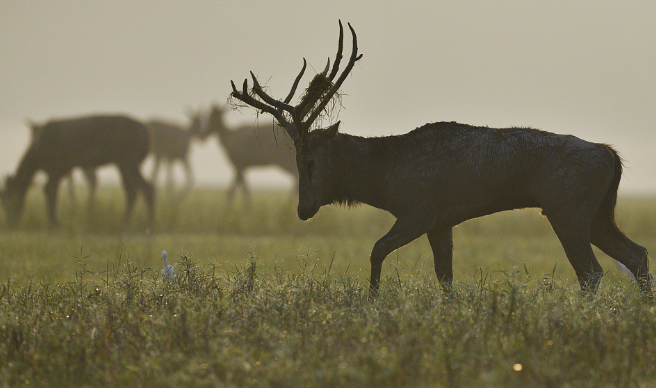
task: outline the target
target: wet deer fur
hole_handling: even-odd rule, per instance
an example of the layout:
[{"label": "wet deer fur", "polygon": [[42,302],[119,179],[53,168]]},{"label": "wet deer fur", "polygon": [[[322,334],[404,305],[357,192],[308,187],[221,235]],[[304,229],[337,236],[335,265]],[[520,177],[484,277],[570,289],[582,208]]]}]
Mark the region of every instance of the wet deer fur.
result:
[{"label": "wet deer fur", "polygon": [[[591,243],[630,269],[644,293],[651,293],[647,250],[630,240],[616,225],[614,213],[623,164],[616,151],[607,145],[588,142],[569,135],[560,135],[529,128],[510,128],[500,129],[445,122],[427,124],[403,135],[367,138],[339,133],[339,121],[326,129],[309,130],[312,122],[320,112],[306,108],[318,104],[315,109],[323,109],[358,59],[356,34],[349,24],[353,39],[353,50],[347,67],[322,100],[290,106],[289,102],[303,73],[302,69],[285,101],[277,100],[265,93],[252,73],[253,86],[249,89],[247,81],[239,91],[233,83],[232,96],[261,111],[273,115],[295,141],[299,186],[298,217],[303,220],[311,219],[323,205],[363,203],[388,211],[397,218],[388,233],[375,243],[370,257],[371,267],[370,288],[373,294],[378,293],[383,260],[393,251],[426,234],[432,248],[436,275],[446,290],[450,289],[453,278],[452,264],[453,254],[452,228],[467,220],[506,210],[534,207],[541,208],[560,241],[583,289],[596,290],[603,273],[591,247]],[[340,21],[340,39],[337,58],[329,78],[333,83],[342,50],[342,30]],[[321,75],[327,76],[329,64]]]},{"label": "wet deer fur", "polygon": [[154,191],[152,185],[145,180],[140,171],[140,166],[147,154],[149,146],[149,139],[146,127],[141,123],[128,117],[117,115],[96,115],[86,117],[58,120],[52,120],[33,130],[33,139],[22,159],[14,176],[7,177],[2,199],[7,221],[10,225],[18,224],[24,205],[26,194],[36,172],[42,170],[49,176],[44,188],[49,222],[53,226],[57,226],[56,207],[59,183],[75,166],[92,171],[97,167],[108,164],[115,164],[119,170],[126,195],[125,223],[129,220],[138,190],[144,194],[147,204],[151,224],[154,216]]}]

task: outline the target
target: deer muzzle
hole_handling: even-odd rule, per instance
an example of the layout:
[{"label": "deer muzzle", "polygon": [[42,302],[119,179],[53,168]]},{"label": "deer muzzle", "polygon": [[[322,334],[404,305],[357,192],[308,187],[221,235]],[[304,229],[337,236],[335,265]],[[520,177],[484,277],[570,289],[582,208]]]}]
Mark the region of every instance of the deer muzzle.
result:
[{"label": "deer muzzle", "polygon": [[314,202],[310,204],[302,204],[299,202],[297,214],[298,214],[299,219],[305,221],[313,217],[318,211],[320,207],[320,206],[316,200],[315,202]]}]

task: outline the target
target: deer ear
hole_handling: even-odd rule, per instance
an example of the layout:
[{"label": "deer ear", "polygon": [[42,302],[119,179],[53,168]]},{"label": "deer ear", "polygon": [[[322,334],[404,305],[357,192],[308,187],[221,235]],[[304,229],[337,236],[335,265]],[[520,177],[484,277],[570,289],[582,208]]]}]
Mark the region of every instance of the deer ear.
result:
[{"label": "deer ear", "polygon": [[330,139],[334,137],[338,132],[340,123],[342,123],[339,121],[325,129],[323,132],[326,138]]}]

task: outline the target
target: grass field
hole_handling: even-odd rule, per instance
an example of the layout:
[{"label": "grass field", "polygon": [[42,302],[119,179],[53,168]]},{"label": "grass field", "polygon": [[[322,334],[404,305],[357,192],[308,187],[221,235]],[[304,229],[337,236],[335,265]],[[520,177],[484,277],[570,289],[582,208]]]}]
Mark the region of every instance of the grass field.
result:
[{"label": "grass field", "polygon": [[[75,205],[63,194],[59,210],[62,228],[48,231],[41,192],[32,189],[19,229],[11,230],[0,224],[0,386],[260,386],[287,387],[328,386],[570,386],[656,386],[656,306],[641,298],[633,281],[620,273],[610,258],[596,251],[602,266],[608,271],[597,295],[580,295],[574,273],[547,221],[534,209],[504,213],[468,222],[454,229],[455,295],[447,299],[434,279],[430,247],[424,237],[390,255],[384,263],[381,295],[373,301],[368,298],[369,254],[374,243],[392,226],[393,217],[370,207],[325,208],[310,222],[299,221],[287,193],[256,192],[251,207],[226,205],[223,191],[199,188],[182,201],[160,193],[155,230],[147,230],[143,203],[139,203],[131,226],[124,231],[121,222],[123,199],[119,188],[101,189],[94,211],[88,215],[84,201]],[[656,253],[656,198],[620,197],[617,213],[618,224],[635,241]],[[176,282],[162,281],[160,252],[165,248],[177,270]]]}]

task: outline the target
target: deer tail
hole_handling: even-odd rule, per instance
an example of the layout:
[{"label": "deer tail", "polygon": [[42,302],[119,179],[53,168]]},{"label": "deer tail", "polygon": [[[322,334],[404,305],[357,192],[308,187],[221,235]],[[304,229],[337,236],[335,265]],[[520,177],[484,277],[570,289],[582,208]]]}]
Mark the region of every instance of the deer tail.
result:
[{"label": "deer tail", "polygon": [[623,163],[621,158],[617,152],[612,147],[604,145],[614,158],[614,174],[605,196],[601,204],[597,214],[597,217],[601,216],[607,219],[604,221],[610,221],[614,223],[614,215],[617,198],[617,194],[622,173],[623,167]]}]

